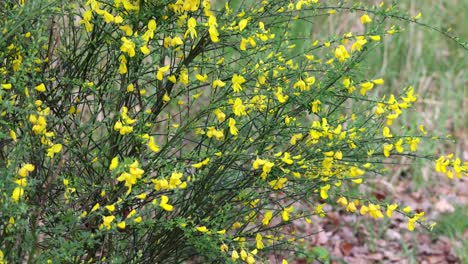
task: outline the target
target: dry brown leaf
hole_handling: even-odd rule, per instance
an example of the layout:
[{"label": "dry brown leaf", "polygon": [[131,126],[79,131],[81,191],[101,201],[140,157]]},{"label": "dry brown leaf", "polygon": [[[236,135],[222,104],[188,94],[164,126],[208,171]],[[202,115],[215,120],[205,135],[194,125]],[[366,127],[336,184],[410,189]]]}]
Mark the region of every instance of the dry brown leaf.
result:
[{"label": "dry brown leaf", "polygon": [[353,248],[353,244],[346,242],[342,242],[340,245],[340,249],[343,255],[347,256],[350,255],[351,252]]}]

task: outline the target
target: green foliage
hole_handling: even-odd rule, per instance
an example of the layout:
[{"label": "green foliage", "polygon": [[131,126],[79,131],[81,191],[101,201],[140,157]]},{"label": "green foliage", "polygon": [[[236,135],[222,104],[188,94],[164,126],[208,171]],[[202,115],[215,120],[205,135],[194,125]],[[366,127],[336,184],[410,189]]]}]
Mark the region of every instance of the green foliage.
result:
[{"label": "green foliage", "polygon": [[[214,263],[263,261],[273,254],[284,254],[283,263],[305,238],[293,231],[296,223],[324,216],[331,210],[345,208],[348,212],[378,218],[390,217],[394,211],[408,216],[408,229],[413,230],[416,223],[431,228],[421,212],[403,207],[404,201],[384,203],[371,197],[369,179],[386,176],[385,164],[396,164],[400,156],[431,160],[436,158],[418,152],[418,144],[429,137],[422,127],[395,128],[392,123],[412,106],[417,98],[411,86],[401,88],[401,94],[382,96],[379,92],[386,81],[367,72],[365,58],[382,45],[383,39],[399,33],[402,24],[420,23],[394,5],[374,6],[360,3],[305,1],[248,1],[224,4],[207,1],[77,1],[73,2],[40,0],[3,3],[0,42],[0,158],[1,187],[0,262],[41,262],[181,263],[188,260]],[[332,34],[310,35],[310,28],[326,17],[357,13],[353,28],[337,29]],[[436,160],[436,170],[452,178],[466,175],[468,164],[448,154]],[[313,246],[308,256],[325,262],[329,260],[328,250]],[[462,47],[461,41],[451,38]]]}]

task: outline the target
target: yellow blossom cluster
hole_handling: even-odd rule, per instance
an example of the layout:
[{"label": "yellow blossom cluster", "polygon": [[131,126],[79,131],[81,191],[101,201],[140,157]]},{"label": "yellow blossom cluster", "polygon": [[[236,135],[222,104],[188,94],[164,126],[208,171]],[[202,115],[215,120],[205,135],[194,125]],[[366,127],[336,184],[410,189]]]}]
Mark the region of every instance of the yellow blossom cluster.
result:
[{"label": "yellow blossom cluster", "polygon": [[114,125],[114,130],[118,131],[121,135],[125,135],[130,133],[133,132],[133,127],[132,125],[138,120],[130,118],[128,115],[128,108],[125,106],[123,106],[121,110],[120,117],[121,117],[119,121],[117,121]]}]

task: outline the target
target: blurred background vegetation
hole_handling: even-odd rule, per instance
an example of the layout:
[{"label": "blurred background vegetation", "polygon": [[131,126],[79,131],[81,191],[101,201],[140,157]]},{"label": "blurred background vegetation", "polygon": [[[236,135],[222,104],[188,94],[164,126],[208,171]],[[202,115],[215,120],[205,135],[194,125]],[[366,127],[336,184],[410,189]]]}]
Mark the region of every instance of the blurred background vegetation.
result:
[{"label": "blurred background vegetation", "polygon": [[[465,72],[468,62],[466,58],[467,50],[456,42],[440,33],[423,26],[400,21],[404,31],[391,37],[384,38],[384,44],[377,49],[372,50],[362,64],[369,69],[369,77],[384,78],[386,83],[382,91],[376,91],[381,95],[401,92],[403,88],[412,85],[419,96],[415,111],[405,114],[400,121],[401,126],[408,124],[424,124],[427,130],[434,135],[444,136],[449,134],[453,136],[453,140],[436,141],[432,144],[420,145],[428,155],[454,152],[459,157],[467,159],[468,120],[466,116],[468,101],[467,79]],[[436,173],[432,167],[423,166],[413,162],[406,171],[414,189],[419,190],[426,199],[432,198],[440,186],[449,192],[453,189],[450,203],[454,208],[435,215],[438,225],[431,237],[442,236],[451,239],[458,259],[461,263],[468,263],[468,222],[468,208],[466,196],[466,181],[451,181]],[[444,31],[453,36],[457,36],[462,43],[468,41],[468,29],[466,25],[466,15],[468,11],[468,0],[429,0],[425,1],[407,0],[399,4],[413,16],[422,13],[421,22]],[[324,18],[322,23],[315,24],[306,29],[298,28],[299,34],[309,31],[318,36],[324,34],[328,36],[342,34],[342,29],[349,28],[350,23],[359,28],[359,14],[351,14],[345,15],[334,15]],[[411,262],[418,262],[416,249],[401,253]],[[403,248],[415,247],[411,243],[418,243],[415,233],[412,241],[404,242]],[[465,195],[461,198],[455,195],[460,193]],[[366,1],[377,4],[382,1]],[[398,186],[398,181],[392,183]]]}]

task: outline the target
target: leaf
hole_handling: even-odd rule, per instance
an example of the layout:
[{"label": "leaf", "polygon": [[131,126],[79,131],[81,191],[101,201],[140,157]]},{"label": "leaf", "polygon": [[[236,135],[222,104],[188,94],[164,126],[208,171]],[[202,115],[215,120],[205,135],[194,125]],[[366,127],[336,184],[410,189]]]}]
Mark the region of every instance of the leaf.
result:
[{"label": "leaf", "polygon": [[353,248],[353,244],[346,242],[344,242],[340,244],[340,249],[343,254],[343,255],[347,256],[350,255],[351,252]]}]

